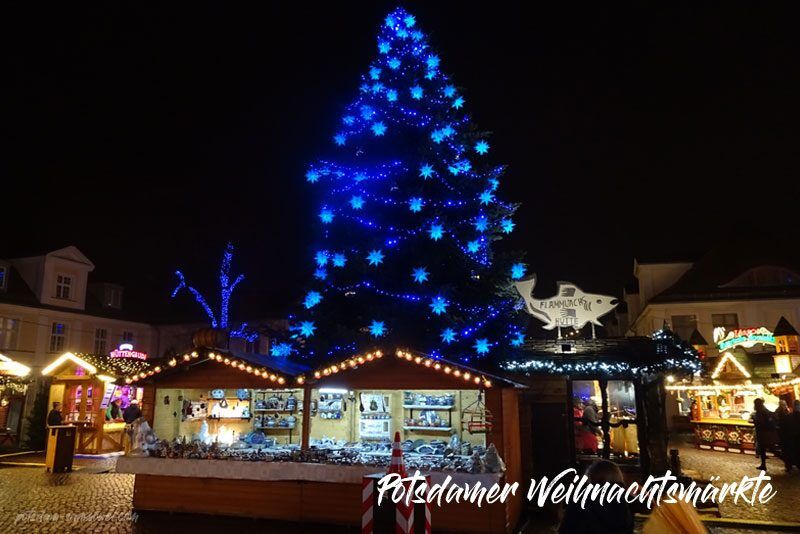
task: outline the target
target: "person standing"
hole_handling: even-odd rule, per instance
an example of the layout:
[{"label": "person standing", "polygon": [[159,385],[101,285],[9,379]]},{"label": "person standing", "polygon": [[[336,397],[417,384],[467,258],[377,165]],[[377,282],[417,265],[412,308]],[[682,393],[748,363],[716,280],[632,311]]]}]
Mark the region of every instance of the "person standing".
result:
[{"label": "person standing", "polygon": [[764,471],[767,469],[766,465],[767,449],[773,446],[775,435],[775,427],[773,419],[773,412],[766,408],[764,398],[757,398],[754,402],[754,413],[752,417],[752,421],[754,425],[756,445],[756,454],[762,460],[757,469]]},{"label": "person standing", "polygon": [[106,410],[105,419],[107,421],[115,421],[121,418],[121,412],[118,401],[115,399],[110,402]]},{"label": "person standing", "polygon": [[138,405],[138,401],[134,398],[127,407],[123,411],[123,419],[126,424],[131,424],[135,421],[142,416],[142,412]]},{"label": "person standing", "polygon": [[52,406],[52,410],[48,413],[47,420],[47,426],[57,426],[62,425],[61,402],[53,402]]},{"label": "person standing", "polygon": [[776,411],[778,430],[778,435],[781,451],[781,457],[784,463],[786,472],[790,472],[793,464],[795,463],[795,446],[793,440],[794,429],[793,426],[792,415],[785,400],[781,400]]},{"label": "person standing", "polygon": [[792,434],[791,443],[794,456],[794,462],[800,469],[800,400],[795,400],[793,406],[793,411],[791,415],[791,422]]}]

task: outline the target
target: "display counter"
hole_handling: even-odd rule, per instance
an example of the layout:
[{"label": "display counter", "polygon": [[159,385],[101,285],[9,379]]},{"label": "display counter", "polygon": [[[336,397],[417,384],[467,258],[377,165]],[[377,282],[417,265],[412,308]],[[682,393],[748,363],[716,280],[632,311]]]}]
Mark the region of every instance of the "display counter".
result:
[{"label": "display counter", "polygon": [[745,420],[737,419],[714,419],[691,420],[695,435],[697,448],[705,450],[754,454],[755,449],[755,437],[753,425]]},{"label": "display counter", "polygon": [[[117,463],[117,472],[135,474],[133,505],[138,510],[217,514],[323,524],[360,525],[362,485],[362,477],[384,471],[374,467],[282,462],[172,459],[121,457]],[[502,503],[485,503],[480,507],[470,502],[431,504],[431,523],[436,531],[471,532],[506,532],[508,522],[506,505]],[[501,474],[482,474],[430,472],[432,484],[442,483],[448,475],[452,477],[452,483],[462,485],[480,483],[485,486],[504,482]]]}]

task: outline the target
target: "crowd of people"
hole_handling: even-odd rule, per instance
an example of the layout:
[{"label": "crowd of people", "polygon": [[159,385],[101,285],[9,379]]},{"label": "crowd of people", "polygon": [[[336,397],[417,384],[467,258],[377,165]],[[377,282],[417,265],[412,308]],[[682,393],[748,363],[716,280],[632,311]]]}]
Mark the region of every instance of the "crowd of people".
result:
[{"label": "crowd of people", "polygon": [[790,472],[793,466],[800,468],[800,400],[794,401],[791,411],[786,400],[781,400],[779,406],[774,413],[766,407],[763,399],[759,398],[754,401],[754,411],[751,421],[755,426],[756,453],[762,463],[756,468],[767,471],[766,460],[768,451],[775,453],[783,460],[786,472]]}]

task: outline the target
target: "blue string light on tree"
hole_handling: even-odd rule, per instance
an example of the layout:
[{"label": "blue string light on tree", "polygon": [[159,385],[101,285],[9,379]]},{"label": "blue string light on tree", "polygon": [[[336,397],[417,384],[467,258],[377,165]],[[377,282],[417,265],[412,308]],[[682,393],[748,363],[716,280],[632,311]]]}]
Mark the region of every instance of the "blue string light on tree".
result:
[{"label": "blue string light on tree", "polygon": [[320,293],[316,291],[309,291],[306,296],[304,300],[304,306],[308,309],[312,308],[317,305],[322,301],[322,297]]},{"label": "blue string light on tree", "polygon": [[[331,157],[309,164],[305,178],[328,213],[318,218],[319,238],[311,288],[319,299],[305,298],[296,324],[311,320],[315,328],[311,337],[295,334],[293,350],[299,357],[323,357],[327,355],[374,350],[376,337],[387,347],[408,347],[424,353],[456,358],[484,355],[475,344],[484,339],[493,357],[511,353],[515,324],[528,321],[508,292],[509,274],[516,259],[513,255],[495,261],[493,244],[513,229],[512,217],[517,206],[501,198],[500,180],[506,168],[491,160],[487,133],[478,128],[467,113],[469,99],[444,70],[444,63],[411,13],[397,8],[386,17],[377,36],[377,49],[354,89],[354,96],[330,131],[336,149]],[[348,325],[348,318],[361,317],[380,317],[371,324],[368,319]],[[420,316],[435,316],[438,320],[419,323]]]},{"label": "blue string light on tree", "polygon": [[514,263],[511,268],[511,278],[515,280],[521,279],[525,275],[526,269],[525,265],[521,263]]},{"label": "blue string light on tree", "polygon": [[[229,329],[229,304],[231,296],[236,288],[245,278],[243,274],[239,274],[231,281],[230,272],[234,249],[233,244],[229,242],[226,246],[219,272],[220,296],[220,310],[218,316],[214,313],[210,305],[198,290],[187,284],[184,274],[179,270],[174,271],[179,281],[171,295],[173,299],[182,289],[186,289],[194,298],[208,316],[211,327],[216,328]],[[243,323],[238,328],[230,329],[230,336],[253,341],[258,338],[258,333],[247,331],[247,324]]]}]

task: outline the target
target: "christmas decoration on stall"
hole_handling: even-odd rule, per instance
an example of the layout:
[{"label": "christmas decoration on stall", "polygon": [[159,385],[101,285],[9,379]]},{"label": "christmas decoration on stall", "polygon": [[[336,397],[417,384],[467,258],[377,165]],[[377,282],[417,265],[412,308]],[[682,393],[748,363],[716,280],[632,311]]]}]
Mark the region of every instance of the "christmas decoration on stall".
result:
[{"label": "christmas decoration on stall", "polygon": [[604,376],[640,376],[664,372],[670,372],[690,374],[699,373],[702,369],[702,364],[695,350],[665,326],[650,336],[655,343],[655,353],[658,358],[651,361],[630,361],[608,358],[593,359],[560,357],[537,357],[510,359],[503,362],[500,365],[504,370],[526,374],[556,374],[560,375],[585,374]]},{"label": "christmas decoration on stall", "polygon": [[[466,361],[473,358],[507,356],[519,351],[527,319],[519,312],[522,307],[512,282],[524,276],[527,267],[518,254],[495,252],[495,243],[514,230],[513,215],[518,206],[502,199],[500,182],[506,167],[492,162],[489,134],[478,129],[468,114],[463,90],[443,71],[443,63],[412,15],[398,8],[385,19],[378,36],[374,59],[362,77],[357,96],[347,107],[333,135],[329,153],[311,165],[304,175],[315,195],[315,224],[319,231],[316,246],[310,251],[308,270],[311,286],[303,295],[298,312],[292,316],[288,339],[278,341],[283,356],[340,358],[382,347],[410,346],[429,357]],[[341,353],[330,353],[335,346],[342,347]]]},{"label": "christmas decoration on stall", "polygon": [[241,338],[251,342],[258,338],[258,333],[248,331],[246,323],[242,323],[238,328],[230,329],[229,316],[229,304],[231,295],[238,284],[244,280],[244,275],[240,274],[233,279],[230,273],[233,256],[234,246],[229,242],[226,247],[220,268],[219,278],[220,288],[220,305],[219,312],[215,313],[203,295],[195,288],[187,283],[182,270],[176,270],[175,273],[179,281],[171,295],[173,299],[183,289],[189,292],[203,309],[209,319],[212,328],[219,328],[225,330],[230,330],[230,337]]}]

